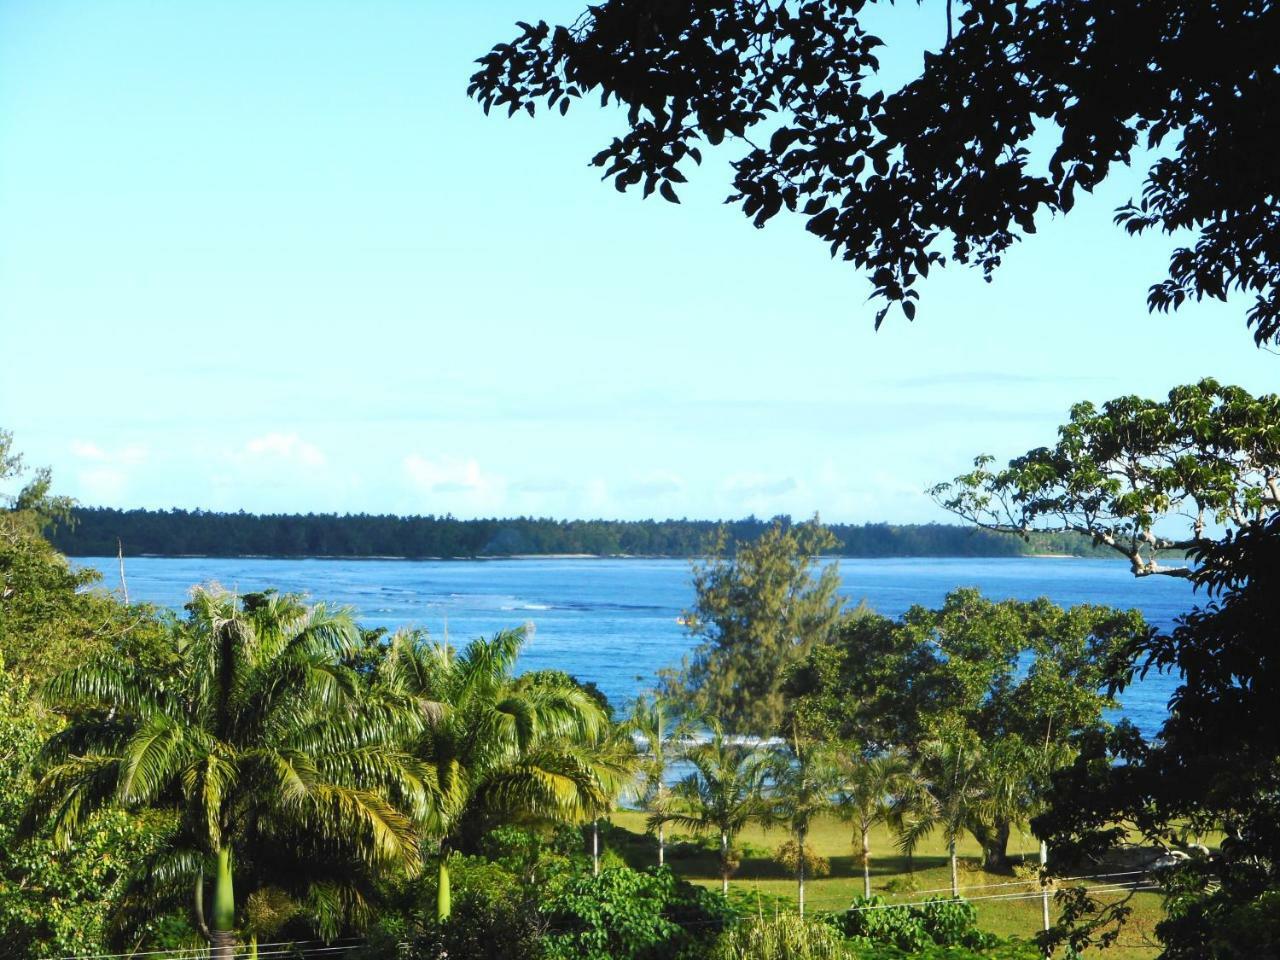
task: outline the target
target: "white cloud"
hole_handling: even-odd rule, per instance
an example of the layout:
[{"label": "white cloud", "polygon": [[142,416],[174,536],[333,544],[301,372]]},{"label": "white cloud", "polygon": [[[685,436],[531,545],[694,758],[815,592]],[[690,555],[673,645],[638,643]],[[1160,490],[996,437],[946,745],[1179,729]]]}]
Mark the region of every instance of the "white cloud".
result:
[{"label": "white cloud", "polygon": [[80,471],[76,475],[78,498],[89,505],[119,505],[128,486],[129,478],[124,471],[112,466],[98,466]]},{"label": "white cloud", "polygon": [[128,465],[136,465],[146,460],[149,455],[148,447],[141,444],[129,444],[114,450],[108,450],[90,441],[75,439],[70,442],[71,453],[78,458],[100,463],[110,463]]},{"label": "white cloud", "polygon": [[83,502],[94,505],[120,505],[130,485],[132,471],[128,469],[146,461],[150,452],[145,445],[135,443],[112,449],[90,441],[75,439],[70,442],[70,450],[73,456],[86,464],[75,472],[75,495]]},{"label": "white cloud", "polygon": [[251,458],[284,460],[310,467],[321,467],[326,461],[324,453],[316,446],[302,439],[295,433],[272,432],[249,440],[243,451]]},{"label": "white cloud", "polygon": [[485,472],[475,458],[460,458],[448,456],[431,458],[415,453],[403,457],[403,469],[415,493],[432,496],[434,503],[424,506],[424,510],[431,512],[456,509],[469,511],[498,509],[504,504],[506,483],[504,478]]}]

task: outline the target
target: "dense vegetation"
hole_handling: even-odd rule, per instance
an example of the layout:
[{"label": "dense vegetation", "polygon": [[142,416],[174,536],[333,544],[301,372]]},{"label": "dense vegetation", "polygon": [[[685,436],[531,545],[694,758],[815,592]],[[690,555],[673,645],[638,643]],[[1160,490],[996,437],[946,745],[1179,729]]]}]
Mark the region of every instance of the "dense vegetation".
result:
[{"label": "dense vegetation", "polygon": [[[72,512],[39,472],[0,511],[0,894],[0,937],[18,957],[209,944],[216,959],[268,942],[353,936],[369,959],[463,955],[565,958],[832,956],[1025,956],[1054,943],[1082,949],[1116,940],[1140,890],[1163,890],[1167,912],[1152,925],[1167,958],[1268,956],[1276,948],[1278,727],[1273,657],[1280,522],[1248,474],[1191,474],[1234,522],[1217,542],[1198,529],[1189,578],[1212,597],[1161,635],[1133,611],[987,598],[967,589],[893,619],[843,604],[828,554],[838,541],[821,523],[777,519],[737,541],[722,529],[693,566],[692,657],[662,675],[660,693],[619,712],[590,685],[558,671],[519,672],[520,630],[453,647],[416,632],[363,631],[348,613],[270,592],[240,596],[197,586],[182,615],[124,603],[72,568],[44,535]],[[1105,885],[1064,883],[1039,947],[1002,941],[978,927],[963,897],[961,849],[980,851],[980,869],[1022,892],[1034,878],[1012,861],[1010,841],[1031,831],[1047,848],[1053,876],[1130,878]],[[1157,742],[1104,719],[1117,691],[1148,669],[1173,670],[1183,680]],[[901,905],[877,900],[871,877],[889,847],[907,863],[906,891],[916,856],[941,853],[950,897]],[[745,909],[733,890],[752,829],[774,830],[769,860],[795,885],[786,910]],[[1173,476],[1224,452],[1221,427],[1243,428],[1237,403],[1208,402],[1187,444],[1208,449],[1168,466]],[[845,823],[849,895],[806,919],[807,888],[836,867],[819,835]],[[610,818],[623,801],[638,805],[654,841],[625,863]],[[705,844],[721,889],[691,885],[668,865]],[[1072,495],[1097,505],[1123,494],[1103,470],[1070,480]],[[1250,470],[1268,478],[1277,471],[1271,423],[1255,430]],[[1141,436],[1159,439],[1178,424],[1178,409],[1146,404]],[[0,432],[0,480],[21,476],[22,464]]]},{"label": "dense vegetation", "polygon": [[[697,520],[633,521],[524,518],[463,520],[448,516],[341,515],[331,514],[262,515],[194,510],[155,510],[76,507],[72,513],[72,523],[58,528],[51,537],[55,547],[70,556],[111,556],[122,547],[126,555],[272,556],[289,557],[471,557],[552,554],[628,555],[688,558],[702,555],[722,529],[729,544],[756,541],[771,522],[752,518],[725,523]],[[829,527],[835,541],[823,552],[851,557],[997,557],[1036,553],[1097,555],[1087,536],[1035,534],[1025,541],[959,525],[836,524]]]}]

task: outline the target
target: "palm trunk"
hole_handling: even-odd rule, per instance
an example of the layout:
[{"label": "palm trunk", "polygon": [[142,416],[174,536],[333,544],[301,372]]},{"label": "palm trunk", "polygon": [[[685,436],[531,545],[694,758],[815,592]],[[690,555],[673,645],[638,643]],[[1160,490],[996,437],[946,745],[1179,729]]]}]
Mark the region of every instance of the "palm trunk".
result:
[{"label": "palm trunk", "polygon": [[657,838],[658,842],[658,864],[660,868],[664,866],[665,862],[665,848],[664,825],[660,824],[658,828]]},{"label": "palm trunk", "polygon": [[721,831],[721,864],[722,894],[727,897],[729,890],[728,840],[727,833]]},{"label": "palm trunk", "polygon": [[598,828],[598,820],[593,820],[592,825],[592,846],[593,876],[598,876],[600,871],[599,841]]},{"label": "palm trunk", "polygon": [[439,856],[438,873],[437,912],[437,921],[442,922],[447,920],[451,913],[451,883],[446,851],[442,849]]},{"label": "palm trunk", "polygon": [[958,881],[957,866],[956,843],[955,838],[951,837],[949,841],[950,876],[951,882],[951,894],[953,899],[958,899]]},{"label": "palm trunk", "polygon": [[799,914],[803,919],[805,912],[805,833],[797,830],[797,869],[798,891],[798,904]]},{"label": "palm trunk", "polygon": [[212,935],[207,924],[204,909],[204,871],[202,867],[197,873],[193,894],[193,908],[197,931],[207,940],[212,940]]},{"label": "palm trunk", "polygon": [[216,870],[214,880],[211,944],[211,960],[232,960],[235,946],[235,935],[234,931],[235,909],[233,877],[230,848],[222,847],[216,851]]},{"label": "palm trunk", "polygon": [[862,850],[862,859],[864,886],[864,898],[869,899],[871,895],[870,860],[870,851],[869,832],[868,828],[864,825],[861,830]]}]

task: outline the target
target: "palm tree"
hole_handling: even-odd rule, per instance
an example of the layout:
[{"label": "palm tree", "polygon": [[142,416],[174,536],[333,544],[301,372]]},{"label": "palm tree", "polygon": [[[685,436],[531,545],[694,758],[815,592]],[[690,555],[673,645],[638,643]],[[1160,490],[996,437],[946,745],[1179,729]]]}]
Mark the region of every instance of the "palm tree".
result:
[{"label": "palm tree", "polygon": [[842,784],[842,770],[829,749],[801,745],[798,738],[785,748],[774,753],[770,766],[771,798],[770,820],[783,822],[792,834],[794,859],[797,883],[799,912],[802,917],[805,911],[805,886],[807,867],[813,858],[807,839],[814,820],[834,808],[836,794]]},{"label": "palm tree", "polygon": [[412,751],[433,770],[443,801],[430,809],[424,831],[439,842],[437,918],[446,919],[451,909],[448,853],[494,821],[528,820],[583,824],[607,810],[631,771],[626,759],[605,744],[610,727],[606,711],[587,691],[566,675],[551,670],[514,677],[514,667],[526,636],[522,628],[471,641],[460,653],[449,645],[431,642],[421,633],[405,632],[393,637],[379,671],[380,687],[418,708],[426,721]]},{"label": "palm tree", "polygon": [[[55,837],[69,837],[96,811],[113,805],[136,811],[165,826],[162,845],[145,866],[122,910],[144,914],[186,890],[197,926],[211,942],[215,959],[233,956],[238,906],[275,900],[308,905],[324,931],[333,933],[340,913],[354,914],[366,903],[361,881],[380,869],[414,870],[420,861],[414,820],[425,818],[435,792],[429,771],[397,746],[414,721],[407,713],[365,700],[359,678],[341,663],[359,637],[348,611],[305,606],[297,596],[268,593],[239,597],[214,586],[194,588],[185,618],[171,628],[175,669],[161,676],[113,654],[97,657],[59,675],[47,685],[46,699],[68,716],[68,725],[44,746],[26,826],[52,820]],[[212,880],[212,910],[205,921],[206,876]],[[253,888],[243,902],[236,899],[239,882]]]},{"label": "palm tree", "polygon": [[941,829],[948,848],[952,898],[959,894],[956,845],[964,830],[972,830],[989,810],[988,796],[984,787],[981,748],[976,743],[952,738],[928,741],[920,747],[921,761],[928,773],[923,789],[902,795],[899,800],[901,829],[898,845],[908,856],[912,855],[920,840],[937,829]]},{"label": "palm tree", "polygon": [[869,757],[855,757],[844,762],[843,781],[836,800],[836,805],[842,816],[852,822],[855,830],[855,841],[860,838],[865,898],[871,897],[870,861],[871,857],[870,832],[878,824],[892,822],[901,798],[918,795],[925,785],[908,757],[902,752],[894,751]]},{"label": "palm tree", "polygon": [[[673,755],[687,732],[684,727],[673,724],[667,714],[667,703],[657,696],[651,700],[641,696],[634,702],[630,716],[624,722],[623,727],[632,736],[644,742],[638,765],[640,777],[638,800],[643,808],[651,813],[661,809],[668,793],[666,775]],[[656,826],[658,865],[663,867],[665,860],[665,822],[659,821]]]},{"label": "palm tree", "polygon": [[693,772],[678,782],[666,796],[662,807],[650,815],[649,824],[651,829],[665,822],[698,832],[718,831],[722,892],[727,895],[732,868],[731,845],[734,838],[749,822],[767,818],[769,807],[762,793],[767,770],[767,757],[744,744],[729,742],[719,724],[712,721],[710,740],[693,745],[684,754],[684,759],[694,768]]}]

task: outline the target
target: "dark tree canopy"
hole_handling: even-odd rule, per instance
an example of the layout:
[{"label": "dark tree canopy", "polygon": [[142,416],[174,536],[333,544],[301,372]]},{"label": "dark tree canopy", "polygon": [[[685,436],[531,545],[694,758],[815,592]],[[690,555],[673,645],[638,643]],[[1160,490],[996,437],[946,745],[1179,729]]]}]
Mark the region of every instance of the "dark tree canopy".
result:
[{"label": "dark tree canopy", "polygon": [[539,103],[565,113],[573,99],[590,93],[627,107],[627,129],[592,159],[621,191],[636,185],[678,203],[676,187],[702,158],[698,144],[741,143],[731,197],[759,227],[785,208],[807,218],[807,228],[869,276],[883,305],[876,325],[895,303],[914,318],[920,278],[949,261],[973,264],[989,278],[1011,243],[1036,230],[1038,217],[1071,210],[1078,190],[1090,191],[1114,171],[1154,153],[1141,194],[1116,211],[1116,222],[1132,234],[1156,229],[1192,238],[1172,253],[1168,275],[1149,288],[1149,308],[1164,311],[1205,296],[1224,300],[1232,289],[1254,296],[1247,318],[1258,343],[1280,341],[1280,173],[1270,150],[1280,139],[1280,8],[1270,0],[1088,0],[972,0],[937,6],[947,39],[940,51],[926,51],[920,73],[898,90],[882,90],[876,49],[883,43],[863,27],[864,0],[602,0],[568,26],[520,23],[522,35],[482,56],[468,91],[485,107],[535,113]]},{"label": "dark tree canopy", "polygon": [[[1137,637],[1115,680],[1120,687],[1150,670],[1171,672],[1181,678],[1158,738],[1147,744],[1124,728],[1097,740],[1056,781],[1051,808],[1034,826],[1068,860],[1089,861],[1136,837],[1161,846],[1177,846],[1187,834],[1222,833],[1216,850],[1195,856],[1163,879],[1169,897],[1165,919],[1156,927],[1167,959],[1276,956],[1280,943],[1276,906],[1280,901],[1280,673],[1275,649],[1280,620],[1280,517],[1252,523],[1195,552],[1195,584],[1208,595],[1199,607],[1180,618],[1171,632]],[[1090,903],[1083,894],[1066,902],[1066,921],[1056,933],[1078,947],[1115,938],[1114,920],[1123,919],[1123,908]]]}]

